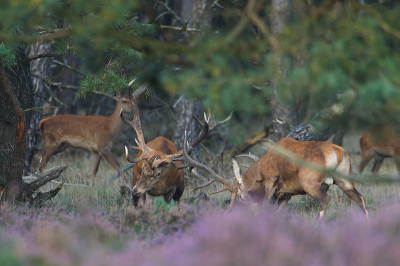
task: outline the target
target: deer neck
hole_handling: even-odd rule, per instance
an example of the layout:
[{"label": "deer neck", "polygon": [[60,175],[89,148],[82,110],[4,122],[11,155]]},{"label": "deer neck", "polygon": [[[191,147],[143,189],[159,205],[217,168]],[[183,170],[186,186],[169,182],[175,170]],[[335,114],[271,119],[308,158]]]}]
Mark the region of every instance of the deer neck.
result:
[{"label": "deer neck", "polygon": [[115,138],[121,130],[123,123],[123,122],[120,117],[120,111],[121,107],[118,103],[112,115],[108,117],[109,119],[109,121],[110,131],[114,139]]}]

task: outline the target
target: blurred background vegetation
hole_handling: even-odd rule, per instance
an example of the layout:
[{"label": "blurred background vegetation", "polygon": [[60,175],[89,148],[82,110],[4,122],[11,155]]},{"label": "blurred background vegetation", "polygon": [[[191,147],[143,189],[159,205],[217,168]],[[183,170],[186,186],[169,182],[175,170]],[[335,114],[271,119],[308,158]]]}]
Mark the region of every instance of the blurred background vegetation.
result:
[{"label": "blurred background vegetation", "polygon": [[[332,0],[257,0],[148,0],[93,0],[89,1],[67,0],[3,0],[0,5],[0,62],[6,73],[22,63],[30,66],[34,102],[30,108],[46,106],[51,108],[26,112],[33,117],[30,124],[31,143],[26,147],[31,155],[37,146],[37,126],[42,114],[76,113],[81,114],[109,114],[114,105],[112,100],[100,95],[125,91],[127,82],[136,77],[135,87],[148,81],[151,90],[147,98],[141,101],[141,111],[147,142],[159,134],[171,138],[177,143],[182,142],[183,130],[196,126],[185,120],[190,114],[210,109],[219,120],[233,111],[234,117],[228,126],[230,131],[220,134],[220,141],[227,139],[232,147],[270,125],[277,116],[292,126],[307,122],[311,123],[316,131],[329,127],[342,131],[399,124],[400,48],[400,2],[393,0],[352,0],[348,1]],[[146,132],[146,121],[157,124]],[[19,54],[22,46],[26,55],[24,60]],[[132,141],[134,133],[129,131],[127,138]],[[277,127],[282,136],[286,133]]]}]

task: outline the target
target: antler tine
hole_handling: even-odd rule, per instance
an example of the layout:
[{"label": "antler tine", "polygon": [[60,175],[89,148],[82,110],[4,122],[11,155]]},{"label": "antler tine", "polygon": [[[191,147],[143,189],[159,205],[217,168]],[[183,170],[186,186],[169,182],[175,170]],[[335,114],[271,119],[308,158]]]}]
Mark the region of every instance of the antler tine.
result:
[{"label": "antler tine", "polygon": [[[128,148],[126,145],[125,147],[125,153],[127,161],[131,163],[137,163],[147,158],[148,158],[147,154],[143,153],[143,155],[137,158],[133,159],[132,160],[129,156]],[[131,146],[129,144],[129,148],[140,150],[143,150],[139,147],[137,147]]]},{"label": "antler tine", "polygon": [[148,84],[144,84],[132,93],[131,92],[131,87],[135,79],[128,84],[128,93],[130,97],[132,106],[133,120],[129,121],[125,118],[121,109],[120,116],[122,121],[130,126],[135,130],[137,137],[135,141],[139,147],[128,146],[133,149],[140,150],[143,154],[139,158],[133,159],[129,159],[129,153],[127,147],[125,147],[126,157],[129,162],[135,163],[150,157],[149,148],[146,146],[142,129],[140,121],[140,118],[137,100],[146,92]]},{"label": "antler tine", "polygon": [[[230,120],[232,116],[232,111],[231,114],[224,120],[220,122],[216,123],[211,127],[210,128],[211,119],[211,115],[207,116],[204,112],[204,123],[192,113],[192,116],[195,120],[201,127],[200,133],[198,135],[192,142],[187,144],[188,148],[188,149],[187,153],[190,154],[193,149],[210,133],[216,128],[224,124]],[[171,163],[176,159],[182,156],[184,152],[183,149],[176,153],[169,156],[165,159],[161,160],[157,162],[156,166],[158,166],[165,163]],[[185,142],[183,143],[187,143],[186,138],[186,132],[185,134]],[[180,167],[183,168],[185,167]]]},{"label": "antler tine", "polygon": [[[182,158],[176,159],[179,160],[184,161],[185,165],[177,168],[181,168],[192,167],[200,168],[204,170],[209,173],[213,180],[210,181],[200,186],[195,188],[194,190],[199,188],[208,186],[215,182],[216,181],[222,184],[223,185],[223,189],[217,192],[214,192],[209,195],[213,194],[228,190],[231,192],[231,199],[230,208],[232,207],[234,199],[236,198],[237,192],[237,188],[232,184],[216,173],[209,167],[191,158],[188,154],[186,145],[184,145],[183,150],[183,154]],[[186,143],[186,139],[187,135],[185,131],[184,143]]]},{"label": "antler tine", "polygon": [[[194,141],[191,142],[189,146],[191,150],[192,149],[196,146],[210,133],[218,127],[226,123],[230,120],[232,116],[232,111],[229,116],[224,120],[216,123],[212,120],[211,115],[210,113],[208,117],[207,116],[205,112],[204,115],[204,121],[206,122],[202,123],[193,113],[192,116],[201,127],[201,130],[199,134]],[[215,124],[213,125],[209,125],[213,123]]]},{"label": "antler tine", "polygon": [[130,81],[127,87],[129,91],[131,88],[131,87],[136,80],[136,78],[135,78],[131,81]]},{"label": "antler tine", "polygon": [[259,160],[259,156],[258,158],[257,156],[252,154],[249,152],[249,154],[243,154],[235,156],[235,158],[246,157],[251,159],[255,161],[255,162]]}]

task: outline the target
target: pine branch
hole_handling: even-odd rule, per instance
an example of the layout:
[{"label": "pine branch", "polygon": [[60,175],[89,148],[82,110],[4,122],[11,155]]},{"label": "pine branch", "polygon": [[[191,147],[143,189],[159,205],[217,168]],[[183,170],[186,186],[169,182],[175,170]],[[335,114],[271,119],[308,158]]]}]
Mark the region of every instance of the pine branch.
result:
[{"label": "pine branch", "polygon": [[[41,76],[39,75],[33,74],[31,75],[39,78],[46,82],[46,83],[50,85],[55,86],[61,89],[67,89],[77,91],[84,91],[84,89],[76,86],[71,85],[67,85],[60,82],[53,82],[49,79],[46,77]],[[104,96],[110,98],[114,100],[116,100],[116,98],[115,97],[101,92],[93,91],[88,91],[87,93]]]},{"label": "pine branch", "polygon": [[27,62],[29,62],[37,59],[49,57],[56,57],[54,58],[59,57],[63,55],[57,54],[41,54],[39,55],[27,58],[26,61]]},{"label": "pine branch", "polygon": [[77,73],[83,76],[86,76],[86,74],[68,65],[56,60],[54,60],[53,63],[54,63],[68,69]]}]

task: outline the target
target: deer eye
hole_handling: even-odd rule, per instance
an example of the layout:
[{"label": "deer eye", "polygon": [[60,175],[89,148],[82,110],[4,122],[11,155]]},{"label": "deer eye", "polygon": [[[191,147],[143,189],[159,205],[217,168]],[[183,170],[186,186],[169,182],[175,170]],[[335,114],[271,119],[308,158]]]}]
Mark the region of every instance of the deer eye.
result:
[{"label": "deer eye", "polygon": [[156,175],[156,177],[159,177],[161,174],[159,171]]}]

